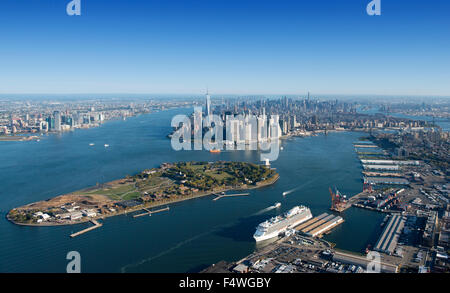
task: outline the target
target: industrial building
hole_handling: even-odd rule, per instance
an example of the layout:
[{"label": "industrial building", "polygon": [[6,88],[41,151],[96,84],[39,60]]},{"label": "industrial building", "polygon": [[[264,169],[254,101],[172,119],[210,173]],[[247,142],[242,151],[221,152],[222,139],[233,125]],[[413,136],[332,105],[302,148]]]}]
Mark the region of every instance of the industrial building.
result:
[{"label": "industrial building", "polygon": [[[363,257],[351,254],[336,251],[336,252],[333,256],[333,261],[358,266],[360,266],[367,269],[367,265],[373,260]],[[398,271],[398,266],[390,264],[384,262],[380,262],[380,272],[383,273],[397,273]]]},{"label": "industrial building", "polygon": [[334,227],[340,224],[344,221],[342,217],[328,214],[324,213],[296,227],[295,229],[309,236],[317,237],[325,233],[330,230]]},{"label": "industrial building", "polygon": [[405,218],[399,214],[395,214],[397,215],[392,215],[389,221],[383,230],[379,239],[375,245],[374,250],[377,251],[386,253],[392,255],[394,252],[398,242],[398,239],[404,227],[405,222]]},{"label": "industrial building", "polygon": [[309,236],[315,237],[320,235],[331,229],[339,224],[344,221],[342,217],[338,216],[339,217],[335,217],[327,222],[319,226],[308,233]]},{"label": "industrial building", "polygon": [[399,171],[400,169],[399,165],[363,165],[363,168],[366,170],[377,170],[394,171]]},{"label": "industrial building", "polygon": [[408,185],[409,183],[409,181],[408,180],[403,178],[383,177],[364,177],[364,183],[377,184],[383,184],[402,185]]},{"label": "industrial building", "polygon": [[326,213],[324,213],[320,215],[309,220],[304,223],[301,224],[294,228],[298,231],[300,231],[306,227],[309,226],[314,223],[322,219],[329,215]]},{"label": "industrial building", "polygon": [[361,159],[361,163],[364,164],[386,165],[419,165],[419,161],[415,161],[409,160],[411,161],[403,160],[371,160]]}]

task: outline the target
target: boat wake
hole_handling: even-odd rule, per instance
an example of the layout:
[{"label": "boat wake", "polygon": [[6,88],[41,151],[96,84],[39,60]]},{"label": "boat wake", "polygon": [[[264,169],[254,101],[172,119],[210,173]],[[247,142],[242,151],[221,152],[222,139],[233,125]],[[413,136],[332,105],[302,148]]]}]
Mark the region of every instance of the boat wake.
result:
[{"label": "boat wake", "polygon": [[294,192],[302,187],[303,186],[298,186],[300,187],[297,187],[293,189],[283,192],[282,195],[285,196],[293,192]]},{"label": "boat wake", "polygon": [[310,181],[295,188],[289,190],[282,193],[283,196],[285,196],[298,190],[301,188],[302,188],[318,180],[316,179],[318,178],[311,180]]},{"label": "boat wake", "polygon": [[260,215],[269,211],[280,207],[282,205],[278,203],[272,206],[270,206],[257,212],[258,213],[253,214],[254,216],[259,215]]},{"label": "boat wake", "polygon": [[215,228],[213,231],[208,231],[195,236],[180,242],[164,251],[163,251],[156,255],[141,260],[135,263],[130,264],[126,265],[121,268],[121,273],[125,273],[131,268],[137,267],[149,262],[153,261],[153,260],[161,257],[183,246],[184,245],[189,243],[216,230]]}]

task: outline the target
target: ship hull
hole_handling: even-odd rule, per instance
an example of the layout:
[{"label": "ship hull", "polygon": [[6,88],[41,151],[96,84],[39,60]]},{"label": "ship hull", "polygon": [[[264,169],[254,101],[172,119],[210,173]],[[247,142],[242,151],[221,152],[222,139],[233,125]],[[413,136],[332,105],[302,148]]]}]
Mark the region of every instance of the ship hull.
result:
[{"label": "ship hull", "polygon": [[293,228],[306,221],[312,218],[312,216],[309,212],[309,214],[302,218],[282,228],[277,230],[270,233],[265,233],[259,236],[257,231],[253,236],[253,237],[257,243],[258,242],[270,239],[276,237],[281,233],[285,232],[288,228],[289,229]]}]

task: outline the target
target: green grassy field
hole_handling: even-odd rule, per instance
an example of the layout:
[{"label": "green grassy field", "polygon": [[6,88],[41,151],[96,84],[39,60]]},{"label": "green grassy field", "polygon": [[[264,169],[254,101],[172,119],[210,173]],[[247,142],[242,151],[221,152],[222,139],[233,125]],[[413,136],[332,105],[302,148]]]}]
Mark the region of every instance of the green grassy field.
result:
[{"label": "green grassy field", "polygon": [[138,192],[137,191],[133,184],[130,184],[122,186],[116,188],[96,190],[86,194],[93,194],[104,195],[108,197],[113,200],[120,200],[124,198],[124,197],[128,197],[128,195],[137,193],[138,195],[135,197],[139,197],[140,193]]}]

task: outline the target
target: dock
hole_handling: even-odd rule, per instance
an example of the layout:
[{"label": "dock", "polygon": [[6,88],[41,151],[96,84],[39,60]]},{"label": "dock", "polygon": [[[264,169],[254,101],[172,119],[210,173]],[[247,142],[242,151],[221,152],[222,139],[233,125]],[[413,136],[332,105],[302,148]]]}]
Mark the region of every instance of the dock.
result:
[{"label": "dock", "polygon": [[327,216],[322,219],[321,219],[310,225],[301,230],[303,233],[307,233],[312,230],[321,225],[329,221],[335,217],[334,215],[327,215]]},{"label": "dock", "polygon": [[71,234],[70,237],[73,238],[90,231],[98,228],[102,226],[104,224],[102,224],[97,221],[93,219],[89,221],[95,225],[93,226],[92,226],[78,232]]},{"label": "dock", "polygon": [[403,228],[405,224],[405,220],[403,216],[399,214],[393,214],[390,219],[388,223],[385,227],[379,239],[375,245],[374,250],[377,251],[386,253],[392,255],[394,252],[398,242],[399,237]]},{"label": "dock", "polygon": [[357,194],[351,197],[350,197],[346,203],[346,205],[339,210],[335,210],[331,209],[331,210],[339,212],[342,212],[346,210],[352,206],[354,206],[360,199],[369,195],[368,193],[363,191],[363,192]]},{"label": "dock", "polygon": [[250,195],[248,194],[250,193],[242,193],[238,194],[234,194],[224,195],[214,194],[218,197],[216,197],[212,200],[215,201],[221,198],[228,197],[246,196]]},{"label": "dock", "polygon": [[294,228],[298,231],[299,231],[312,224],[324,218],[329,215],[326,213],[324,213],[307,221],[303,223],[296,227]]},{"label": "dock", "polygon": [[331,229],[344,222],[343,218],[339,216],[332,215],[326,214],[328,213],[324,213],[307,221],[296,227],[295,229],[309,236],[315,237],[319,237],[324,234],[330,231]]},{"label": "dock", "polygon": [[165,207],[167,208],[164,208],[156,210],[149,210],[145,208],[141,209],[146,211],[145,213],[137,214],[138,215],[133,215],[133,218],[135,218],[148,215],[149,216],[150,216],[155,213],[166,211],[170,210],[169,209],[169,207]]},{"label": "dock", "polygon": [[376,184],[398,185],[408,185],[410,184],[408,180],[404,178],[392,177],[364,177],[364,181],[365,183]]},{"label": "dock", "polygon": [[379,146],[368,144],[355,144],[354,147],[357,148],[376,148]]},{"label": "dock", "polygon": [[335,217],[334,217],[325,223],[317,227],[307,234],[313,237],[319,236],[330,231],[331,229],[340,224],[344,222],[343,218],[339,216]]}]

